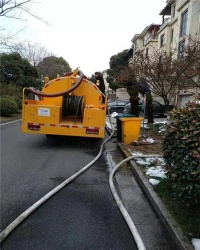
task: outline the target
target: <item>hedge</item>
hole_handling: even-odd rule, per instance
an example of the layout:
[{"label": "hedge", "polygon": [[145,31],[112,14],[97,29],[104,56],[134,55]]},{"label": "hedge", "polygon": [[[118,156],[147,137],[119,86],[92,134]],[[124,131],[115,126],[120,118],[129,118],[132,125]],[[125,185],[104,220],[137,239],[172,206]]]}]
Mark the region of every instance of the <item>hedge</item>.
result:
[{"label": "hedge", "polygon": [[15,101],[17,104],[19,110],[22,110],[22,99],[18,97],[13,97]]},{"label": "hedge", "polygon": [[167,126],[166,131],[163,138],[163,146],[164,158],[167,164],[168,176],[171,179],[174,192],[175,195],[178,196],[185,202],[189,205],[198,203],[200,200],[200,102],[196,101],[194,102],[189,102],[184,109],[177,110],[171,111],[170,114],[169,124]]},{"label": "hedge", "polygon": [[12,97],[8,96],[1,96],[0,99],[0,115],[3,116],[8,116],[17,112],[18,111],[18,107],[16,102]]}]

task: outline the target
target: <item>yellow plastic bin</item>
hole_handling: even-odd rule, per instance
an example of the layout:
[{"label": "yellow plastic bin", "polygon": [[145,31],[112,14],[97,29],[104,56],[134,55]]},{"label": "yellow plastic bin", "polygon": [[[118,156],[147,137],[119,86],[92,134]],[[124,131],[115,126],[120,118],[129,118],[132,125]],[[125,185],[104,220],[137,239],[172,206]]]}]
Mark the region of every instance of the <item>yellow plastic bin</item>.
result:
[{"label": "yellow plastic bin", "polygon": [[141,122],[142,122],[144,118],[140,117],[123,117],[118,119],[121,120],[122,124],[122,142],[125,143],[129,144],[133,142],[134,140],[138,140],[139,138],[140,130],[141,126]]}]

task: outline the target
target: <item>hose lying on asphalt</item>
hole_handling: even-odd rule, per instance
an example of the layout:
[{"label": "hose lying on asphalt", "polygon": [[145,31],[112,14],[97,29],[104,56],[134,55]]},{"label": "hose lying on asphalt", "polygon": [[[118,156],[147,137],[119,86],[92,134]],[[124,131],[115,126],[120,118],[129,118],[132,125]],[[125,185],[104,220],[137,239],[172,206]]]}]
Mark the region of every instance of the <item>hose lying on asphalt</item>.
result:
[{"label": "hose lying on asphalt", "polygon": [[142,240],[135,225],[120,199],[115,189],[113,181],[114,176],[117,170],[125,163],[136,158],[140,158],[155,157],[159,157],[162,155],[140,155],[136,156],[131,156],[123,160],[115,166],[115,167],[112,171],[109,177],[109,183],[111,191],[116,202],[129,227],[132,234],[134,238],[138,248],[138,250],[144,250],[146,249]]},{"label": "hose lying on asphalt", "polygon": [[41,205],[51,197],[63,188],[70,183],[80,175],[92,166],[100,157],[102,153],[103,147],[106,142],[110,140],[110,139],[113,135],[113,133],[111,133],[109,137],[105,140],[103,142],[101,145],[98,155],[89,163],[80,170],[73,175],[69,178],[67,179],[59,185],[49,192],[35,203],[31,206],[19,216],[10,224],[1,232],[0,237],[0,244],[19,224],[23,221],[33,212]]},{"label": "hose lying on asphalt", "polygon": [[[98,155],[89,163],[76,173],[49,192],[26,210],[19,216],[1,232],[0,237],[0,242],[3,242],[4,239],[22,222],[32,213],[40,206],[46,201],[63,188],[70,183],[84,172],[90,168],[100,157],[102,153],[104,144],[110,140],[114,133],[114,128],[112,124],[109,112],[108,110],[110,124],[111,124],[112,131],[107,139],[102,142]],[[109,182],[111,190],[111,191],[118,206],[129,227],[135,241],[139,250],[144,250],[146,249],[142,240],[139,234],[135,225],[131,219],[127,211],[123,205],[115,189],[113,181],[113,178],[116,172],[122,164],[131,160],[138,157],[140,158],[151,157],[156,157],[161,155],[141,155],[139,156],[132,156],[121,161],[112,171],[109,177]]]}]

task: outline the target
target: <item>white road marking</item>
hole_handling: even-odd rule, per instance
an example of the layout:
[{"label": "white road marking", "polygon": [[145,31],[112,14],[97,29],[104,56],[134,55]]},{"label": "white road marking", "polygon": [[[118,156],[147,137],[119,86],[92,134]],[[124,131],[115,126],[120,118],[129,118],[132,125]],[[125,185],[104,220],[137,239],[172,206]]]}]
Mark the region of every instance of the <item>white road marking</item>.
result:
[{"label": "white road marking", "polygon": [[1,123],[0,126],[11,124],[17,122],[21,120],[22,119],[18,119],[18,120],[11,121],[9,122]]}]

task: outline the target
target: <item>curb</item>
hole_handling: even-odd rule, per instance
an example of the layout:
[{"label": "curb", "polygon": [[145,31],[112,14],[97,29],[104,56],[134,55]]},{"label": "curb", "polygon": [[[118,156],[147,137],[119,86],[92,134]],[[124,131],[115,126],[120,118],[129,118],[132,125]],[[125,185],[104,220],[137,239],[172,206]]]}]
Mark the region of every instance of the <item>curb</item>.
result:
[{"label": "curb", "polygon": [[[185,236],[180,228],[176,222],[171,216],[167,210],[164,204],[157,194],[154,190],[152,186],[148,181],[148,180],[144,174],[135,162],[134,160],[130,160],[130,165],[132,169],[138,183],[144,193],[148,199],[154,210],[158,216],[168,233],[171,238],[173,239],[175,246],[177,250],[192,250],[194,249],[187,237]],[[123,143],[118,143],[118,146],[126,157],[130,157],[131,155],[129,151],[127,149],[125,144]]]},{"label": "curb", "polygon": [[20,119],[13,119],[6,121],[0,121],[0,125],[8,124],[16,122],[22,120],[22,118],[18,118]]}]

